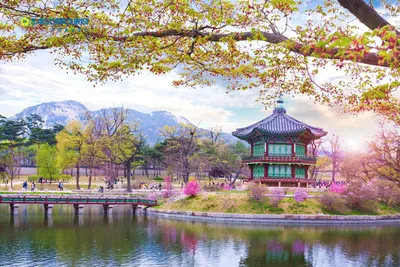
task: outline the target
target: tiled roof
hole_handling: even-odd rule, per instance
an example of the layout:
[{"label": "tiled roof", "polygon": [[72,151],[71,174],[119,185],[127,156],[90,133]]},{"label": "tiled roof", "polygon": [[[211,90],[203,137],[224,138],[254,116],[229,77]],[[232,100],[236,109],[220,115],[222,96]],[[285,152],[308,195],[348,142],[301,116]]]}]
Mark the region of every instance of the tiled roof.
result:
[{"label": "tiled roof", "polygon": [[303,132],[308,129],[311,133],[313,135],[318,138],[326,135],[327,133],[321,128],[314,127],[306,124],[297,120],[286,114],[286,110],[281,107],[274,109],[273,114],[262,120],[258,122],[247,127],[238,129],[231,134],[239,138],[243,138],[250,137],[257,130],[262,133],[267,134],[283,134],[298,133]]}]

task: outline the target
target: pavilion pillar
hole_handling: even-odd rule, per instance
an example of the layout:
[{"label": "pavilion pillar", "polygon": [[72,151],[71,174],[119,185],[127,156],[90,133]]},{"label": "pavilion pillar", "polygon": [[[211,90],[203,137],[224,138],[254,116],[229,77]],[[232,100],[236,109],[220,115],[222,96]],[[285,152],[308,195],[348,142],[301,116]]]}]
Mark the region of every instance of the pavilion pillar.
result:
[{"label": "pavilion pillar", "polygon": [[19,204],[17,204],[11,203],[10,206],[10,214],[13,215],[17,215],[19,214],[18,209],[19,208]]},{"label": "pavilion pillar", "polygon": [[74,210],[75,214],[80,215],[84,214],[83,213],[83,207],[85,207],[81,204],[73,204],[74,206]]},{"label": "pavilion pillar", "polygon": [[265,148],[266,147],[265,151],[265,155],[268,156],[269,156],[269,143],[266,142]]},{"label": "pavilion pillar", "polygon": [[292,174],[291,172],[292,177],[290,178],[295,179],[295,166],[293,163],[291,166],[291,170]]},{"label": "pavilion pillar", "polygon": [[254,178],[253,175],[253,171],[254,165],[249,165],[250,167],[250,178],[253,179]]},{"label": "pavilion pillar", "polygon": [[308,179],[308,174],[309,166],[305,166],[305,179]]},{"label": "pavilion pillar", "polygon": [[114,205],[104,204],[103,205],[104,214],[112,214],[112,210],[113,206]]},{"label": "pavilion pillar", "polygon": [[296,156],[296,149],[295,151],[296,146],[296,142],[293,142],[292,145],[292,155],[293,157]]},{"label": "pavilion pillar", "polygon": [[44,204],[44,213],[47,215],[52,215],[53,205],[54,204]]},{"label": "pavilion pillar", "polygon": [[264,178],[268,178],[268,165],[267,164],[263,164],[264,168]]},{"label": "pavilion pillar", "polygon": [[251,150],[250,153],[251,151],[251,156],[253,156],[253,143],[249,144],[251,145]]},{"label": "pavilion pillar", "polygon": [[307,156],[307,148],[308,144],[306,142],[305,144],[305,156]]}]

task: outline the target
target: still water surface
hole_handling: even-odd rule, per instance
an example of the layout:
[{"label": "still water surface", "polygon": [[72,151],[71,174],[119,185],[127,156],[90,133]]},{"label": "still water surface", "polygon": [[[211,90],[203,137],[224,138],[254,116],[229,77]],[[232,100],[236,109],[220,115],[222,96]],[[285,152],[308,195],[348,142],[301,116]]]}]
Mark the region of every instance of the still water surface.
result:
[{"label": "still water surface", "polygon": [[262,226],[197,222],[163,219],[150,216],[132,215],[129,207],[115,207],[112,216],[104,216],[100,206],[86,207],[82,216],[74,216],[72,206],[55,206],[52,216],[44,217],[42,206],[20,206],[20,214],[13,218],[8,213],[8,206],[0,205],[0,266],[166,266],[170,267],[181,266],[274,266],[353,266],[400,266],[400,225],[370,226]]}]

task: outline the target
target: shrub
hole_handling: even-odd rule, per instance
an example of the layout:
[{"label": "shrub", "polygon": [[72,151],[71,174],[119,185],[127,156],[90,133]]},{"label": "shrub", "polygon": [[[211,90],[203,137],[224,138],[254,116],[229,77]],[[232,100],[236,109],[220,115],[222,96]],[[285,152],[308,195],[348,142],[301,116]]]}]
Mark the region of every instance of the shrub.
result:
[{"label": "shrub", "polygon": [[159,181],[163,181],[166,179],[161,177],[160,177],[156,177],[152,180]]},{"label": "shrub", "polygon": [[171,197],[174,193],[173,187],[172,185],[171,178],[168,176],[164,178],[163,190],[164,189],[166,190],[162,192],[162,194],[163,198],[167,198]]},{"label": "shrub", "polygon": [[391,193],[390,201],[388,203],[389,205],[394,206],[400,206],[400,189],[398,188],[394,188]]},{"label": "shrub", "polygon": [[331,210],[331,211],[335,210],[344,213],[348,210],[346,206],[346,200],[342,197],[336,193],[328,192],[319,197],[318,200],[324,209]]},{"label": "shrub", "polygon": [[345,184],[336,184],[334,183],[330,186],[329,191],[329,192],[341,194],[344,193],[344,192],[346,188]]},{"label": "shrub", "polygon": [[378,200],[386,204],[388,204],[392,206],[399,205],[400,203],[400,190],[396,184],[390,181],[389,181],[377,179],[371,181],[371,185],[376,188]]},{"label": "shrub", "polygon": [[72,178],[72,176],[70,175],[65,174],[61,174],[59,178],[61,180],[64,182],[69,182]]},{"label": "shrub", "polygon": [[251,199],[257,201],[261,202],[265,200],[265,195],[267,192],[267,186],[260,183],[250,183],[248,186],[248,194]]},{"label": "shrub", "polygon": [[375,187],[370,183],[366,184],[362,182],[358,181],[357,182],[353,182],[347,185],[345,190],[343,194],[346,196],[346,202],[348,207],[353,208],[367,208],[369,203],[370,205],[372,200],[373,201],[377,199],[377,191]]},{"label": "shrub", "polygon": [[195,180],[191,180],[193,181],[188,182],[185,187],[184,190],[184,194],[188,195],[189,196],[195,196],[200,192],[201,188],[200,184]]},{"label": "shrub", "polygon": [[32,175],[28,176],[28,182],[38,182],[40,176],[38,175]]},{"label": "shrub", "polygon": [[220,186],[216,185],[204,185],[204,190],[210,192],[215,192],[220,191],[223,189]]},{"label": "shrub", "polygon": [[303,189],[298,189],[300,190],[296,190],[294,196],[294,200],[297,202],[303,202],[309,198],[310,197],[307,192]]},{"label": "shrub", "polygon": [[274,188],[273,192],[272,193],[271,200],[274,207],[277,207],[280,202],[284,199],[285,195],[285,193],[283,189],[281,188]]}]

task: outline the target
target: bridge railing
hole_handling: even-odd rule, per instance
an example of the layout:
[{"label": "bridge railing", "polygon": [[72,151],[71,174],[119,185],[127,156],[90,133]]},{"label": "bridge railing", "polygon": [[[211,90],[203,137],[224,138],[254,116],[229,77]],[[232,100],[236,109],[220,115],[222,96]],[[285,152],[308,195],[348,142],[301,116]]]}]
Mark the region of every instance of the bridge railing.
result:
[{"label": "bridge railing", "polygon": [[0,198],[0,203],[9,204],[15,203],[18,204],[114,204],[112,205],[124,204],[152,206],[157,206],[157,200],[153,200],[140,198],[124,197],[67,197],[45,196],[24,196],[6,195],[2,195]]}]

